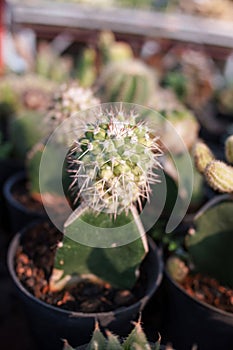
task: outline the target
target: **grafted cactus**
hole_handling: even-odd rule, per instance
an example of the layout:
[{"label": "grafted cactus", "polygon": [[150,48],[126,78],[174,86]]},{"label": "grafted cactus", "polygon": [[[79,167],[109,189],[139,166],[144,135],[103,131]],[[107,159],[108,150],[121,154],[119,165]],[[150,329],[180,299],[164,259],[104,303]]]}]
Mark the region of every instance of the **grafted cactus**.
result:
[{"label": "grafted cactus", "polygon": [[[109,331],[106,331],[106,338],[102,332],[101,332],[97,323],[93,334],[90,343],[82,348],[84,350],[113,350],[127,350],[131,349],[140,350],[160,350],[160,339],[155,343],[150,343],[147,338],[141,326],[140,322],[136,322],[134,328],[125,340],[121,341],[117,336],[113,334]],[[75,350],[65,341],[64,350]],[[173,350],[169,346],[164,348],[164,350]]]},{"label": "grafted cactus", "polygon": [[155,94],[155,90],[157,83],[155,75],[153,71],[146,65],[142,62],[136,59],[130,59],[123,62],[119,61],[114,62],[109,64],[102,72],[98,81],[97,84],[101,98],[105,102],[124,102],[141,104],[147,107]]},{"label": "grafted cactus", "polygon": [[[93,123],[86,123],[81,134],[74,142],[74,146],[70,152],[71,175],[73,180],[71,187],[73,195],[82,202],[66,222],[64,227],[66,235],[56,254],[55,268],[51,285],[51,290],[56,290],[58,285],[63,287],[67,282],[71,283],[75,275],[93,274],[119,288],[132,288],[136,281],[139,267],[142,260],[148,251],[148,247],[143,227],[138,214],[141,209],[144,200],[148,200],[151,189],[150,185],[158,181],[155,170],[160,166],[158,158],[161,154],[156,137],[153,136],[153,132],[144,124],[136,121],[137,116],[131,111],[127,113],[122,109],[113,111],[106,111],[98,112]],[[116,231],[113,242],[109,245],[109,240]],[[85,236],[87,246],[80,244]],[[97,245],[92,246],[93,236]],[[55,277],[59,275],[58,284]],[[102,232],[104,228],[108,232]],[[105,243],[99,246],[99,242]]]},{"label": "grafted cactus", "polygon": [[[198,142],[194,149],[194,157],[197,168],[204,176],[207,182],[213,189],[223,193],[233,193],[233,167],[221,161],[216,160],[210,149],[202,142]],[[225,152],[227,160],[231,160],[232,152],[233,154],[233,150],[232,135],[225,141]]]}]

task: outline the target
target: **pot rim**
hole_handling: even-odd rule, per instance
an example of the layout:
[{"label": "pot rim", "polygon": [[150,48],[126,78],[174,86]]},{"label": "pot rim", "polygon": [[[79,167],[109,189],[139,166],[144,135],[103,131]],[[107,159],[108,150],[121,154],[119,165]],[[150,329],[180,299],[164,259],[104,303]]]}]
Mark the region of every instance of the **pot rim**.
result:
[{"label": "pot rim", "polygon": [[198,305],[211,310],[215,312],[231,318],[233,318],[233,313],[225,311],[207,303],[200,300],[188,294],[184,288],[183,288],[170,276],[165,267],[164,268],[164,273],[168,280],[184,295],[188,298],[189,298]]},{"label": "pot rim", "polygon": [[42,214],[38,214],[38,212],[33,210],[28,209],[28,208],[15,199],[12,193],[12,187],[18,182],[23,181],[27,179],[25,170],[21,170],[23,171],[19,171],[11,176],[9,178],[5,183],[3,187],[3,191],[5,199],[13,206],[27,214],[34,214],[37,216],[43,216],[43,212]]},{"label": "pot rim", "polygon": [[123,307],[119,307],[118,309],[106,312],[90,313],[86,313],[74,311],[65,310],[54,306],[47,303],[37,298],[33,295],[23,286],[18,277],[15,270],[14,265],[14,260],[16,248],[18,247],[21,236],[29,229],[40,222],[45,220],[38,220],[31,223],[17,233],[12,240],[9,246],[7,257],[7,264],[11,277],[19,290],[25,294],[30,300],[35,302],[44,307],[61,314],[66,315],[70,315],[70,317],[79,317],[88,318],[93,317],[97,319],[100,317],[107,317],[113,314],[119,315],[123,313],[127,310],[135,309],[133,308],[137,307],[141,310],[141,306],[145,306],[146,304],[158,288],[160,286],[163,276],[163,269],[162,250],[156,246],[152,238],[148,237],[149,249],[148,254],[153,254],[156,256],[157,264],[157,275],[155,280],[145,293],[144,296],[134,303],[128,306]]}]

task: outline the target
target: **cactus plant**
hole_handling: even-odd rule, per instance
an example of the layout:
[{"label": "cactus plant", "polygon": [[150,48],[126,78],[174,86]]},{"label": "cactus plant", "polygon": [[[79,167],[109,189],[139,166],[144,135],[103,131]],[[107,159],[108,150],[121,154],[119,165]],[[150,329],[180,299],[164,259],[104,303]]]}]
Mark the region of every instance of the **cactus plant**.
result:
[{"label": "cactus plant", "polygon": [[167,69],[164,79],[164,84],[172,88],[180,99],[190,108],[197,111],[202,109],[213,96],[215,78],[216,71],[212,61],[202,52],[188,49],[176,52],[173,51],[166,56],[165,57],[164,64]]},{"label": "cactus plant", "polygon": [[[96,323],[95,329],[92,336],[91,340],[89,344],[83,347],[83,350],[89,349],[90,350],[94,349],[109,350],[127,350],[131,349],[144,350],[160,350],[160,339],[155,343],[149,343],[140,323],[140,320],[135,324],[133,329],[126,339],[122,341],[115,335],[110,332],[111,331],[106,331],[106,338],[99,328],[98,323]],[[65,340],[64,350],[74,350]],[[169,346],[164,348],[164,350],[173,350]]]},{"label": "cactus plant", "polygon": [[[94,97],[91,90],[83,88],[76,82],[70,82],[72,83],[63,84],[55,93],[49,110],[43,121],[47,135],[50,135],[63,121],[72,116],[72,114],[82,111],[94,105],[100,103],[98,99]],[[48,137],[48,136],[37,143],[30,150],[27,155],[26,165],[30,186],[30,191],[33,197],[40,198],[39,183],[39,168],[41,159]],[[50,173],[48,179],[48,183],[51,187],[52,182],[49,181],[49,177],[51,178],[56,175],[57,171],[56,167],[56,163],[52,161],[52,157],[51,155]],[[69,132],[62,134],[62,137],[57,140],[58,144],[69,144]],[[54,149],[52,146],[51,153],[55,154]],[[64,176],[65,178],[65,171]]]},{"label": "cactus plant", "polygon": [[133,52],[129,44],[128,44],[124,42],[117,42],[113,33],[109,31],[104,31],[102,32],[101,32],[99,37],[98,46],[100,53],[102,64],[103,65],[105,65],[111,62],[119,61],[123,61],[134,58],[133,57]]},{"label": "cactus plant", "polygon": [[87,109],[91,107],[99,104],[100,102],[96,97],[95,98],[91,89],[84,88],[80,86],[78,82],[73,81],[73,82],[62,84],[58,90],[54,92],[53,100],[51,104],[51,107],[45,119],[45,121],[49,126],[51,128],[51,132],[53,132],[55,128],[65,120],[74,114]]},{"label": "cactus plant", "polygon": [[[127,113],[122,110],[96,112],[96,121],[85,125],[82,133],[74,142],[74,147],[70,152],[70,166],[73,181],[71,187],[75,200],[81,200],[81,204],[68,219],[64,226],[65,237],[62,244],[57,250],[53,280],[51,286],[53,290],[57,289],[56,275],[58,277],[59,288],[68,282],[71,283],[75,275],[93,274],[117,287],[124,288],[132,288],[136,281],[138,268],[148,249],[145,233],[141,222],[138,213],[142,208],[143,201],[149,199],[150,189],[151,184],[156,183],[158,179],[154,170],[160,166],[158,159],[161,153],[157,141],[150,130],[145,124],[137,122],[136,115],[131,111]],[[118,229],[111,244],[111,235],[116,227]],[[83,242],[83,237],[87,238],[86,242],[91,246],[85,246],[78,242]],[[103,233],[103,228],[107,229],[108,234]],[[97,246],[93,244],[93,236]],[[104,249],[98,248],[100,244]]]},{"label": "cactus plant", "polygon": [[[233,171],[233,167],[221,161],[216,160],[208,146],[202,143],[203,142],[198,142],[194,149],[194,156],[198,170],[203,173],[206,180],[210,187],[217,191],[224,193],[233,193],[233,184],[232,179]],[[228,159],[231,160],[232,146],[232,135],[225,141],[225,153]]]},{"label": "cactus plant", "polygon": [[47,79],[60,83],[69,80],[71,76],[71,72],[73,64],[71,57],[65,56],[61,57],[52,49],[52,45],[45,42],[40,42],[37,51],[35,69],[35,73]]},{"label": "cactus plant", "polygon": [[99,90],[99,93],[103,102],[125,102],[141,104],[141,105],[148,106],[151,100],[155,95],[156,79],[154,72],[145,64],[139,60],[135,59],[131,59],[123,61],[118,61],[108,64],[102,72],[97,82],[97,86]]},{"label": "cactus plant", "polygon": [[[195,216],[193,224],[185,238],[185,244],[191,260],[193,264],[192,270],[205,274],[216,279],[221,283],[232,288],[233,286],[233,277],[231,269],[233,262],[232,252],[233,238],[232,234],[233,226],[232,212],[233,208],[232,196],[233,190],[233,185],[232,181],[233,167],[221,161],[213,159],[213,155],[209,148],[203,142],[199,142],[194,149],[194,154],[198,169],[203,175],[212,188],[225,194],[216,197],[209,201]],[[174,266],[170,260],[170,272],[182,267],[175,260]],[[226,147],[230,147],[231,143],[228,138],[226,141]],[[176,272],[176,275],[180,276],[182,271]],[[228,148],[228,152],[232,152]]]},{"label": "cactus plant", "polygon": [[225,156],[227,161],[231,164],[233,164],[233,135],[232,135],[228,137],[225,142]]}]

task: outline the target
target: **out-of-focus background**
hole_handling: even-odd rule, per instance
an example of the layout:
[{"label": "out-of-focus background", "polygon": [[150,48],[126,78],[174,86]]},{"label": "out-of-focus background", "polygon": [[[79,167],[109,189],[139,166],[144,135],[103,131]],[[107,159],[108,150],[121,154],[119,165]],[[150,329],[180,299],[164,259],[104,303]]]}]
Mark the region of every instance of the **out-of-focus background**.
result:
[{"label": "out-of-focus background", "polygon": [[[226,137],[233,132],[233,0],[72,0],[68,1],[20,0],[5,1],[0,0],[0,160],[13,159],[13,168],[20,167],[25,161],[27,151],[38,141],[41,130],[40,118],[45,115],[53,94],[59,85],[68,81],[76,81],[82,87],[91,89],[101,102],[122,101],[136,103],[152,108],[160,112],[181,111],[192,114],[200,127],[200,135],[220,157]],[[0,341],[2,350],[33,350],[34,346],[24,318],[24,311],[17,299],[6,268],[5,259],[7,247],[12,233],[4,219],[1,224],[0,249]],[[181,128],[186,128],[184,134],[189,148],[190,124],[185,124]],[[146,331],[150,331],[149,321],[151,316],[147,309],[144,317]],[[156,321],[159,328],[159,313]],[[1,187],[1,201],[3,196]]]}]

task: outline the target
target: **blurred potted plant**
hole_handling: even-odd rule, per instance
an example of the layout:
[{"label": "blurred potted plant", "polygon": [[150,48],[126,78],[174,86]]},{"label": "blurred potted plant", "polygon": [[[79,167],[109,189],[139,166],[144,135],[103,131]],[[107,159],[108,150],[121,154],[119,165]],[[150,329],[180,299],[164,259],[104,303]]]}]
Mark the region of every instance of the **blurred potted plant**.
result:
[{"label": "blurred potted plant", "polygon": [[[44,138],[39,142],[37,132],[31,133],[31,123],[35,124],[35,118],[20,118],[15,121],[13,131],[19,143],[22,136],[19,130],[23,129],[27,134],[30,141],[35,133],[36,141],[30,142],[31,149],[24,149],[24,154],[27,150],[25,163],[26,169],[26,174],[23,172],[16,174],[7,181],[4,190],[5,196],[8,204],[11,222],[12,231],[15,232],[34,219],[45,215],[41,199],[39,187],[39,169],[41,157],[43,152],[45,143],[54,130],[65,120],[70,117],[72,113],[84,110],[93,105],[98,104],[99,100],[94,97],[91,90],[80,87],[77,82],[63,84],[58,90],[54,92],[53,99],[48,108],[46,116],[41,119],[37,126],[44,130]],[[56,177],[56,163],[53,158],[54,169],[53,173]],[[66,142],[65,139],[58,141],[61,143]],[[50,178],[54,177],[49,173]],[[28,139],[25,135],[24,138]]]},{"label": "blurred potted plant", "polygon": [[[199,346],[208,349],[217,349],[221,347],[230,348],[233,344],[232,330],[233,324],[233,314],[232,297],[233,293],[232,254],[233,239],[232,232],[233,227],[232,214],[233,205],[232,200],[233,185],[232,180],[233,169],[231,165],[215,159],[210,149],[202,142],[198,142],[195,148],[194,155],[197,168],[204,177],[211,188],[224,194],[216,196],[204,205],[195,216],[193,223],[185,238],[185,253],[172,256],[167,261],[167,279],[171,301],[170,305],[174,329],[171,330],[175,346],[185,349],[195,342]],[[233,135],[226,140],[226,158],[228,163],[233,164]],[[183,334],[182,339],[176,335],[182,330]],[[179,317],[177,313],[178,308],[183,310]],[[192,313],[192,318],[186,318]]]},{"label": "blurred potted plant", "polygon": [[78,124],[84,123],[82,130],[72,141],[69,156],[73,195],[76,207],[65,223],[63,241],[54,228],[48,229],[48,224],[42,224],[27,229],[22,236],[17,235],[12,243],[8,257],[9,269],[22,297],[28,304],[27,310],[32,318],[34,331],[44,348],[62,348],[61,338],[65,338],[72,344],[79,345],[89,340],[96,318],[102,327],[106,327],[122,336],[128,333],[129,323],[145,305],[160,283],[162,274],[162,266],[160,253],[152,242],[147,240],[139,214],[143,207],[144,200],[148,201],[152,183],[157,182],[156,170],[160,165],[158,158],[161,154],[154,133],[145,124],[137,122],[133,111],[127,113],[122,110],[111,110],[107,113],[100,110],[95,116],[95,121],[81,120]]}]

